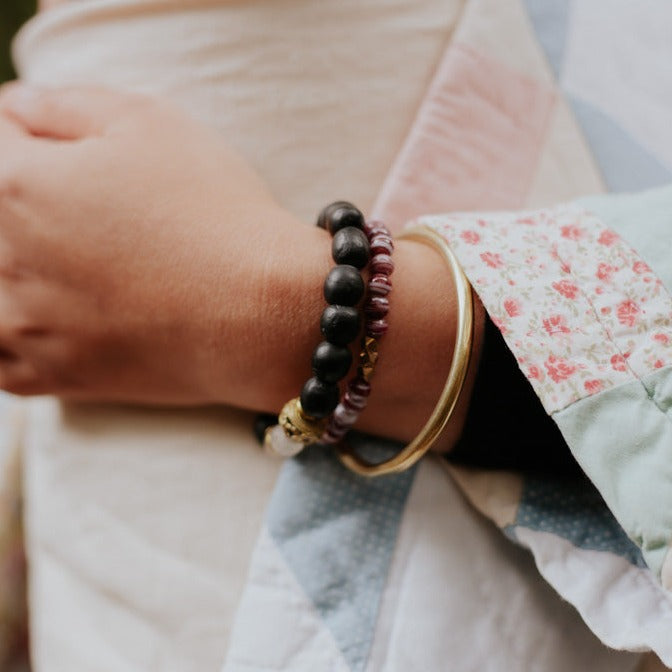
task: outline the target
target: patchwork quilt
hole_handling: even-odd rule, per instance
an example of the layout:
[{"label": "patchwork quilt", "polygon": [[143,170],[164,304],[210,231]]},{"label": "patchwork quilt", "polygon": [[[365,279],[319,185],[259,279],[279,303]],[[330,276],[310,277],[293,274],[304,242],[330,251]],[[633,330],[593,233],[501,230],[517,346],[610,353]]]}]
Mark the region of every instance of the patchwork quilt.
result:
[{"label": "patchwork quilt", "polygon": [[[373,210],[399,232],[409,221],[431,227],[448,240],[535,392],[560,428],[587,477],[575,480],[459,468],[431,455],[409,472],[370,481],[353,476],[325,451],[309,450],[277,469],[221,449],[223,432],[251,445],[250,418],[239,412],[215,410],[178,413],[118,408],[83,412],[40,399],[30,405],[30,429],[24,437],[34,665],[41,670],[211,669],[198,660],[221,660],[224,672],[352,672],[576,670],[632,672],[640,662],[634,652],[651,651],[672,667],[672,506],[672,439],[669,422],[672,399],[672,137],[669,121],[672,104],[672,5],[663,0],[467,0],[454,3],[459,20]],[[10,585],[21,586],[16,470],[4,472]],[[238,568],[211,538],[226,531],[229,545],[255,545],[242,593],[222,568]],[[235,505],[237,495],[252,488],[270,497],[263,522]],[[14,627],[24,607],[20,593],[0,593]],[[398,446],[360,436],[360,449],[383,456]],[[254,476],[254,482],[224,478],[223,470]],[[198,461],[208,464],[201,479],[188,477]],[[75,59],[54,72],[77,72]],[[156,0],[151,11],[171,6],[171,0]],[[237,598],[234,614],[226,612],[231,594]],[[188,528],[192,545],[186,549],[181,533]],[[221,510],[231,518],[213,526]],[[7,449],[9,465],[18,446]]]},{"label": "patchwork quilt", "polygon": [[[665,119],[672,103],[671,44],[660,24],[672,25],[669,7],[649,2],[660,23],[628,3],[531,1],[502,7],[486,1],[467,2],[457,35],[450,45],[378,201],[376,211],[399,228],[409,220],[432,228],[449,241],[476,290],[545,408],[555,420],[588,478],[572,481],[446,466],[470,502],[514,541],[530,550],[540,574],[577,610],[594,633],[611,648],[652,651],[672,666],[672,505],[672,296],[672,186],[672,138]],[[441,575],[441,563],[397,539],[412,490],[431,487],[424,469],[371,482],[357,479],[320,451],[311,451],[283,467],[261,534],[234,629],[225,670],[322,670],[472,669],[450,661],[450,635],[439,645],[429,624],[436,602],[390,597],[395,591],[423,593],[422,583],[461,582],[461,576]],[[571,171],[587,191],[638,192],[579,199],[560,206],[549,206],[556,171]],[[429,509],[422,512],[439,524],[443,514]],[[414,637],[415,646],[395,644],[395,638]],[[511,211],[513,207],[544,204],[541,208]],[[386,614],[393,604],[406,613]],[[425,211],[454,213],[420,217]]]}]

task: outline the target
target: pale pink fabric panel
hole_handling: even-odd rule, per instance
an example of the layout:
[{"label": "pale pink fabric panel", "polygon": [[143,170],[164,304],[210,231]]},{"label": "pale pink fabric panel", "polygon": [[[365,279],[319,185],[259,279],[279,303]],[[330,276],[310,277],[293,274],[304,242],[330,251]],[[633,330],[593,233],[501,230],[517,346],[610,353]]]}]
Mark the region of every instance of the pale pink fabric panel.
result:
[{"label": "pale pink fabric panel", "polygon": [[466,45],[457,43],[447,51],[406,141],[384,185],[374,209],[375,215],[388,221],[397,231],[409,219],[431,212],[517,208],[523,205],[533,180],[555,102],[555,92],[548,84],[520,74]]}]

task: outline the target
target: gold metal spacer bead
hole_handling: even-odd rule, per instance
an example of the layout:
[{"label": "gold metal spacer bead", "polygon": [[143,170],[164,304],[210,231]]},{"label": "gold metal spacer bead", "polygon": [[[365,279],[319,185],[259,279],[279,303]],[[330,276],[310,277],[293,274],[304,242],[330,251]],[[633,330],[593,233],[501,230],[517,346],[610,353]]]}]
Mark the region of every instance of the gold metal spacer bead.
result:
[{"label": "gold metal spacer bead", "polygon": [[364,338],[363,348],[360,353],[360,370],[365,381],[369,382],[374,372],[378,357],[378,341],[374,338],[368,336]]},{"label": "gold metal spacer bead", "polygon": [[284,405],[278,417],[278,422],[289,439],[307,445],[318,442],[322,436],[327,426],[327,419],[316,419],[306,415],[303,410],[299,398],[294,398]]}]

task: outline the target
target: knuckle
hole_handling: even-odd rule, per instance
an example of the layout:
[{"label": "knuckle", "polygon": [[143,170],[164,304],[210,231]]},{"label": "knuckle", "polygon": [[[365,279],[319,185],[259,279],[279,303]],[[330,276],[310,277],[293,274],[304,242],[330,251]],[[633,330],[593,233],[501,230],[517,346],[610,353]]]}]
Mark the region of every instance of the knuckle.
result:
[{"label": "knuckle", "polygon": [[10,360],[9,362],[5,361],[0,366],[0,389],[12,394],[20,396],[27,396],[31,394],[36,394],[37,384],[37,379],[33,376],[27,375],[23,367],[15,361]]},{"label": "knuckle", "polygon": [[26,270],[16,257],[4,251],[5,252],[0,252],[0,280],[8,281],[13,283],[25,280],[29,275]]},{"label": "knuckle", "polygon": [[18,396],[33,396],[47,393],[49,390],[44,389],[37,380],[14,378],[9,375],[0,387],[9,393]]},{"label": "knuckle", "polygon": [[[2,301],[3,321],[0,332],[1,342],[10,348],[16,348],[23,336],[30,332],[36,325],[34,323],[19,304],[10,300],[6,300]],[[4,359],[0,353],[0,363]]]},{"label": "knuckle", "polygon": [[30,359],[11,357],[10,359],[0,362],[0,388],[9,393],[19,396],[29,396],[58,393],[60,389],[58,378],[43,365]]},{"label": "knuckle", "polygon": [[19,200],[23,191],[23,183],[15,166],[9,162],[0,169],[0,206]]}]

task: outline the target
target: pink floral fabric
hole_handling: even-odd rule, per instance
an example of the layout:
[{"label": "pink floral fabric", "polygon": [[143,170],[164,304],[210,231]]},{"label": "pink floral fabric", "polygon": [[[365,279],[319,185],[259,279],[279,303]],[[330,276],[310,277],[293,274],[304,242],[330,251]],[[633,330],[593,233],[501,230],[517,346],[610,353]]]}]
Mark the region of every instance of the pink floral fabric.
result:
[{"label": "pink floral fabric", "polygon": [[548,413],[553,413],[585,397],[644,376],[654,370],[672,364],[672,299],[658,278],[630,246],[593,214],[574,204],[524,213],[459,214],[421,218],[418,223],[427,224],[448,240],[491,318],[500,329]]}]

